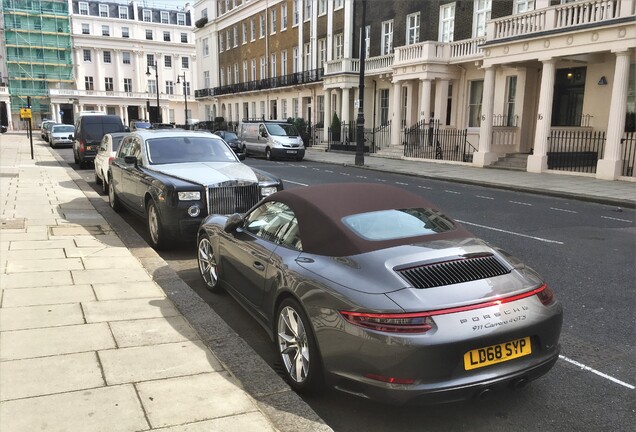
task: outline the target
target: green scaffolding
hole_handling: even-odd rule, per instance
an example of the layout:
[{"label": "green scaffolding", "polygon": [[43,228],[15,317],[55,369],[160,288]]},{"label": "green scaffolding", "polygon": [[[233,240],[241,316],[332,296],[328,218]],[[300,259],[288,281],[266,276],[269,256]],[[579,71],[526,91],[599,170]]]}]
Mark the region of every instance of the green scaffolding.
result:
[{"label": "green scaffolding", "polygon": [[70,23],[67,0],[3,0],[2,2],[9,92],[11,97],[12,112],[17,113],[20,108],[27,106],[27,97],[31,96],[31,108],[34,113],[40,113],[42,118],[51,117],[49,94],[49,88],[70,88],[74,82]]}]

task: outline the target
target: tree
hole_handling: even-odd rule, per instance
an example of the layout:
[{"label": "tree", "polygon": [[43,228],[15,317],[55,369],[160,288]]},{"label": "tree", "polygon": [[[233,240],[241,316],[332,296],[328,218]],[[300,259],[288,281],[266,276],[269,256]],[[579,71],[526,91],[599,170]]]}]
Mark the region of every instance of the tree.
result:
[{"label": "tree", "polygon": [[335,112],[334,112],[331,123],[331,140],[334,141],[340,141],[341,131],[341,122],[339,118]]}]

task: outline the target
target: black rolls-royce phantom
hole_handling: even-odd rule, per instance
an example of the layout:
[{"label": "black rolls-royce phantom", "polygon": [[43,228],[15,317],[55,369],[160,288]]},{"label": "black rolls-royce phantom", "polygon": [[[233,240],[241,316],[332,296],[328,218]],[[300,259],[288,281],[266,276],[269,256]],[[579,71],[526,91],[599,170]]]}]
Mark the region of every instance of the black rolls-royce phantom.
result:
[{"label": "black rolls-royce phantom", "polygon": [[146,220],[151,245],[157,249],[165,247],[171,239],[195,238],[200,223],[209,214],[228,214],[245,212],[266,196],[283,189],[282,181],[266,172],[251,168],[241,162],[229,146],[221,139],[209,133],[178,130],[138,130],[124,138],[109,168],[108,178],[110,206],[117,211],[122,206]]}]

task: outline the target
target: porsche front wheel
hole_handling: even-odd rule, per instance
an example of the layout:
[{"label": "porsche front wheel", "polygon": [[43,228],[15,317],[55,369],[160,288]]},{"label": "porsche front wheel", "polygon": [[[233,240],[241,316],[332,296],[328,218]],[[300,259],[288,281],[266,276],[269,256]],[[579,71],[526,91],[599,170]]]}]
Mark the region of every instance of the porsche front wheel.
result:
[{"label": "porsche front wheel", "polygon": [[218,261],[209,238],[206,234],[202,234],[199,238],[198,243],[197,261],[200,274],[208,290],[213,291],[218,291],[220,286],[219,279],[219,270]]}]

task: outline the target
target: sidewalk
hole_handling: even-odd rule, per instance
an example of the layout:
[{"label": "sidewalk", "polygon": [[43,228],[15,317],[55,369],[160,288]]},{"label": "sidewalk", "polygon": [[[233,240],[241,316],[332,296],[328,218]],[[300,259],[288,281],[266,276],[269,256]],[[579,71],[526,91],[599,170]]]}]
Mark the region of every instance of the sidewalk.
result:
[{"label": "sidewalk", "polygon": [[0,430],[8,432],[35,431],[174,431],[327,431],[332,430],[226,325],[108,205],[86,182],[40,140],[38,130],[34,134],[34,160],[25,132],[0,135]]},{"label": "sidewalk", "polygon": [[[442,180],[553,196],[576,199],[629,208],[636,208],[636,182],[628,181],[612,181],[598,180],[592,176],[548,173],[539,174],[517,171],[471,167],[463,164],[454,164],[383,158],[365,155],[364,164],[365,169],[411,175],[438,180]],[[308,147],[304,160],[344,165],[355,165],[355,153],[333,152],[326,152]]]}]

